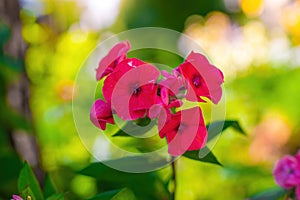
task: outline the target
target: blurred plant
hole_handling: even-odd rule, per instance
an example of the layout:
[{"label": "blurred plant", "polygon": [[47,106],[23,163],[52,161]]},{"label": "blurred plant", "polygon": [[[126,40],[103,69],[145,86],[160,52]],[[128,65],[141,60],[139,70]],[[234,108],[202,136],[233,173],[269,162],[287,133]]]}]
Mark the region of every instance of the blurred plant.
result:
[{"label": "blurred plant", "polygon": [[277,183],[277,184],[283,188],[287,189],[288,191],[287,197],[293,197],[297,199],[300,199],[300,150],[295,156],[287,155],[280,159],[276,164],[273,171],[274,176]]},{"label": "blurred plant", "polygon": [[32,118],[29,106],[29,82],[26,75],[23,59],[26,49],[26,45],[25,45],[21,35],[21,23],[19,17],[20,6],[19,8],[18,1],[11,0],[13,1],[0,1],[0,68],[0,108],[1,112],[0,117],[0,161],[1,165],[0,170],[0,196],[6,198],[16,190],[17,174],[21,168],[23,159],[27,159],[30,164],[34,167],[34,171],[37,173],[39,181],[43,179],[43,171],[41,170],[38,155],[38,149],[35,137],[33,133]]},{"label": "blurred plant", "polygon": [[276,163],[273,170],[273,175],[277,184],[282,188],[278,187],[264,191],[248,199],[251,200],[277,200],[281,199],[292,200],[296,200],[300,199],[300,151],[298,151],[298,153],[294,156],[290,155],[286,155],[276,162]]},{"label": "blurred plant", "polygon": [[47,200],[63,200],[64,198],[64,194],[62,193],[58,193],[53,185],[51,180],[49,176],[46,176],[45,181],[43,184],[43,191],[41,188],[32,170],[29,165],[25,162],[22,169],[21,168],[20,174],[18,180],[18,189],[20,196],[16,195],[13,195],[13,200],[38,200],[36,199],[42,200],[46,199]]}]

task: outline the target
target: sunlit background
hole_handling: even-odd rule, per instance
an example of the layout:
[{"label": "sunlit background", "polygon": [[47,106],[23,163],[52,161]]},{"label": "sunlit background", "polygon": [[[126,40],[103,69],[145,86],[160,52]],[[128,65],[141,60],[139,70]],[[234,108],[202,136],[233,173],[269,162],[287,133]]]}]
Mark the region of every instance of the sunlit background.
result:
[{"label": "sunlit background", "polygon": [[[66,199],[86,199],[104,190],[103,184],[95,178],[79,175],[75,173],[93,160],[78,137],[72,115],[72,95],[76,96],[75,77],[80,67],[95,46],[115,33],[138,27],[159,26],[182,32],[195,40],[209,56],[211,61],[225,73],[226,118],[238,120],[247,133],[247,137],[241,136],[229,129],[219,139],[214,149],[216,155],[224,167],[201,163],[183,158],[179,159],[177,174],[178,178],[177,199],[230,199],[234,200],[245,199],[254,194],[276,186],[272,176],[272,168],[276,160],[286,153],[295,153],[300,146],[300,69],[300,0],[224,0],[200,1],[123,0],[20,0],[21,9],[20,16],[22,23],[22,36],[28,47],[26,51],[24,63],[30,82],[30,105],[40,153],[42,168],[49,173],[58,190],[66,193]],[[7,199],[11,194],[16,192],[15,179],[0,179],[0,199]],[[165,191],[158,188],[153,198],[166,199]],[[163,176],[168,169],[157,172]],[[177,41],[179,48],[186,48]],[[7,72],[7,76],[13,76],[11,72]],[[4,158],[5,150],[0,154]]]}]

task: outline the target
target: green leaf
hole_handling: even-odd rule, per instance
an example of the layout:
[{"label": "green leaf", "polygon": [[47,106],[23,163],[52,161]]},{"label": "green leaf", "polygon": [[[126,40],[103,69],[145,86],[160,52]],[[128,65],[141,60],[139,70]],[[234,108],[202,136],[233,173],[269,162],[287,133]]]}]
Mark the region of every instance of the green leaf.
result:
[{"label": "green leaf", "polygon": [[[208,141],[212,140],[215,137],[219,134],[226,130],[226,129],[231,127],[240,133],[246,136],[245,132],[237,121],[233,120],[226,120],[224,121],[216,121],[209,124],[206,127],[208,131]],[[153,121],[150,122],[146,120],[148,119],[143,118],[136,122],[136,123],[131,121],[127,122],[122,128],[113,135],[113,137],[118,136],[124,136],[139,135],[143,134],[141,133],[134,134],[137,132],[139,132],[140,126],[145,126],[149,125],[149,129],[145,130],[147,131],[150,130],[153,126],[154,125]],[[130,135],[128,134],[126,133],[130,133]],[[140,125],[138,126],[135,125]]]},{"label": "green leaf", "polygon": [[[22,198],[27,200],[28,199],[34,199],[32,200],[37,199],[34,194],[30,188],[31,187],[26,187],[21,193],[20,191],[20,195]],[[29,197],[31,198],[28,198]]]},{"label": "green leaf", "polygon": [[226,130],[226,129],[231,127],[240,133],[244,135],[246,135],[244,130],[241,127],[238,122],[239,121],[231,120],[228,120],[224,121],[216,121],[209,124],[206,127],[208,131],[208,137],[207,142],[208,142],[221,133]]},{"label": "green leaf", "polygon": [[8,26],[1,22],[0,23],[0,48],[2,49],[3,46],[8,39],[9,39],[11,32]]},{"label": "green leaf", "polygon": [[150,124],[151,123],[151,119],[147,117],[143,117],[145,118],[140,118],[136,120],[136,124],[140,126],[146,126]]},{"label": "green leaf", "polygon": [[26,131],[30,133],[32,129],[32,125],[29,120],[24,116],[8,108],[3,105],[0,105],[0,110],[4,113],[6,113],[6,115],[0,115],[0,119],[1,125],[2,125],[6,128],[18,128]]},{"label": "green leaf", "polygon": [[285,190],[281,188],[275,188],[268,190],[253,196],[254,197],[249,198],[249,200],[278,200],[282,198],[286,193],[286,190]]},{"label": "green leaf", "polygon": [[60,193],[58,194],[54,194],[47,198],[46,200],[64,200],[64,194]]},{"label": "green leaf", "polygon": [[130,135],[126,133],[121,129],[119,130],[114,134],[111,136],[115,137],[119,136],[124,137],[130,136]]},{"label": "green leaf", "polygon": [[191,151],[187,151],[182,155],[185,157],[195,160],[203,162],[205,162],[222,166],[222,165],[215,156],[212,152],[208,147],[205,147],[200,150],[201,151],[197,150]]},{"label": "green leaf", "polygon": [[[88,166],[77,173],[95,178],[101,183],[103,188],[106,188],[106,190],[111,190],[126,187],[130,188],[135,194],[138,199],[158,199],[162,197],[169,197],[169,191],[164,189],[163,182],[160,177],[155,172],[139,173],[129,173],[121,171],[111,168],[100,162],[92,163]],[[118,159],[114,160],[106,161],[107,162],[114,162],[114,164],[118,164],[118,163],[126,165],[130,168],[130,162],[137,162],[132,158],[125,158],[125,160]],[[121,163],[122,160],[126,163]]]},{"label": "green leaf", "polygon": [[136,199],[134,194],[130,189],[126,188],[123,189],[112,198],[111,200],[134,200]]},{"label": "green leaf", "polygon": [[140,136],[145,134],[149,131],[155,126],[156,122],[156,120],[152,120],[148,118],[142,118],[135,121],[129,121],[119,130],[114,134],[112,135],[113,137],[120,136],[126,137],[129,136]]},{"label": "green leaf", "polygon": [[121,191],[121,189],[117,189],[115,190],[107,191],[100,194],[98,194],[88,200],[111,200],[115,195]]},{"label": "green leaf", "polygon": [[105,192],[94,196],[93,198],[89,199],[90,200],[134,200],[136,199],[134,193],[129,189],[127,188],[123,188],[125,189],[120,189],[108,191]]},{"label": "green leaf", "polygon": [[47,174],[45,178],[43,193],[45,198],[47,198],[54,194],[56,194],[56,190],[48,174]]},{"label": "green leaf", "polygon": [[[22,168],[22,163],[19,158],[17,154],[12,152],[6,152],[1,155],[0,156],[0,164],[1,162],[0,169],[0,184],[5,184],[10,181],[13,180],[17,180],[18,176],[18,174]],[[0,134],[2,134],[1,132]]]},{"label": "green leaf", "polygon": [[35,199],[44,199],[43,196],[41,189],[37,180],[27,162],[25,162],[23,167],[20,173],[18,181],[18,189],[20,193],[22,193],[27,190],[30,189],[30,190],[35,197]]},{"label": "green leaf", "polygon": [[81,174],[86,175],[97,175],[101,175],[101,178],[105,178],[108,175],[108,178],[111,179],[110,175],[103,173],[109,172],[118,174],[119,176],[126,175],[124,176],[130,175],[134,175],[136,174],[132,174],[115,170],[109,167],[110,165],[111,167],[115,166],[119,167],[125,171],[132,171],[137,172],[141,169],[144,171],[149,171],[149,170],[154,168],[158,168],[164,164],[168,164],[167,158],[162,157],[156,156],[151,157],[143,156],[133,156],[116,159],[112,160],[108,160],[97,163],[93,163],[84,169],[80,171]]},{"label": "green leaf", "polygon": [[21,72],[25,69],[24,68],[22,60],[17,59],[6,55],[2,55],[4,56],[0,56],[0,66],[2,66],[7,67],[17,72]]}]

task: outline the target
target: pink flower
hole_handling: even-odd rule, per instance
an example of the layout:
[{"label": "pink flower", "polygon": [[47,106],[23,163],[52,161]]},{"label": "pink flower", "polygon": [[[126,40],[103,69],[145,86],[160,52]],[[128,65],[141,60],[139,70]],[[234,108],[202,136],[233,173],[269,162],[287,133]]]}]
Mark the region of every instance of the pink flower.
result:
[{"label": "pink flower", "polygon": [[103,88],[103,94],[107,100],[111,100],[113,108],[120,117],[124,120],[133,120],[142,117],[144,117],[148,110],[154,103],[155,97],[157,92],[157,88],[156,81],[160,74],[157,68],[149,64],[141,64],[140,61],[135,58],[135,62],[141,65],[134,65],[134,63],[130,62],[125,65],[126,67],[133,66],[125,73],[121,71],[117,71],[113,73],[105,80]]},{"label": "pink flower", "polygon": [[116,44],[109,52],[106,56],[102,58],[102,59],[99,63],[98,67],[96,70],[96,79],[99,80],[100,80],[105,76],[113,72],[116,67],[120,62],[126,58],[126,55],[130,48],[130,44],[127,40]]},{"label": "pink flower", "polygon": [[183,110],[169,116],[165,119],[160,117],[158,121],[159,134],[161,138],[166,137],[167,141],[169,145],[168,147],[168,151],[171,155],[176,156],[182,155],[185,151],[190,150],[198,150],[205,146],[207,138],[207,131],[204,122],[203,118],[202,113],[199,107],[194,107],[194,108]]},{"label": "pink flower", "polygon": [[90,111],[90,119],[94,125],[103,130],[107,129],[106,128],[106,123],[114,124],[114,120],[112,115],[111,104],[109,103],[107,103],[101,99],[99,99],[95,101]]},{"label": "pink flower", "polygon": [[222,72],[217,68],[209,63],[205,56],[199,53],[191,52],[183,64],[182,63],[179,67],[180,72],[187,81],[187,90],[186,99],[193,101],[206,102],[200,97],[206,97],[210,99],[213,103],[217,104],[220,100],[222,96],[222,91],[221,84],[225,81]]},{"label": "pink flower", "polygon": [[299,160],[295,159],[297,158],[289,155],[286,155],[276,163],[275,168],[274,166],[273,174],[277,183],[282,187],[286,189],[289,189],[295,187],[296,185],[300,185],[300,164]]},{"label": "pink flower", "polygon": [[22,200],[24,199],[19,196],[17,195],[12,195],[12,199],[10,200]]}]

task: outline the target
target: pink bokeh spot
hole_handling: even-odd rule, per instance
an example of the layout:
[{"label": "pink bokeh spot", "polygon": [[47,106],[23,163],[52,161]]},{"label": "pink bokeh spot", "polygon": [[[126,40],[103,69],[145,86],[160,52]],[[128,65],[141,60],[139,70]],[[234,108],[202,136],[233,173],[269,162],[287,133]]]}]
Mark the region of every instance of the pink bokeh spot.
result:
[{"label": "pink bokeh spot", "polygon": [[118,64],[126,58],[126,55],[130,48],[130,43],[127,41],[122,41],[124,42],[117,43],[109,52],[106,56],[102,58],[102,59],[99,63],[98,67],[96,70],[96,80],[101,80],[103,77],[108,75],[114,71]]},{"label": "pink bokeh spot", "polygon": [[300,185],[300,164],[299,160],[295,159],[297,158],[289,155],[286,155],[276,163],[275,168],[274,166],[273,174],[277,183],[277,184],[286,189],[290,189],[298,185]]},{"label": "pink bokeh spot", "polygon": [[106,128],[106,123],[114,124],[114,120],[112,114],[111,105],[109,102],[107,103],[101,99],[99,99],[95,101],[90,111],[90,119],[93,124],[99,128],[103,130],[107,129]]},{"label": "pink bokeh spot", "polygon": [[21,196],[16,195],[12,195],[12,200],[23,200],[23,198],[19,197]]},{"label": "pink bokeh spot", "polygon": [[[213,103],[217,104],[220,100],[222,96],[222,90],[221,86],[224,81],[224,77],[222,72],[217,68],[211,64],[209,62],[205,56],[199,53],[191,52],[186,59],[184,63],[179,66],[180,72],[187,81],[187,90],[186,99],[192,101],[206,102],[200,97],[205,97],[210,99]],[[196,93],[196,99],[194,95],[194,93]]]}]

